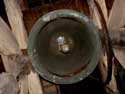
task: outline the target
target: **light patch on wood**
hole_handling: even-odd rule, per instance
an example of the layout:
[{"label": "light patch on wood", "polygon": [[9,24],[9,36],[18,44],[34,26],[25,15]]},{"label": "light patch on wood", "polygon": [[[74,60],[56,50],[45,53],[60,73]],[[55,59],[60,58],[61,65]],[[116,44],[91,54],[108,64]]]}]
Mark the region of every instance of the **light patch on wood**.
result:
[{"label": "light patch on wood", "polygon": [[19,90],[19,88],[16,80],[13,75],[12,75],[8,73],[4,73],[0,74],[0,94],[18,94]]},{"label": "light patch on wood", "polygon": [[20,8],[19,3],[18,5],[17,0],[4,0],[5,7],[8,18],[12,31],[16,38],[19,45],[20,49],[26,49],[27,47],[27,35],[23,20],[23,15]]},{"label": "light patch on wood", "polygon": [[110,13],[108,21],[108,29],[111,31],[119,31],[119,29],[123,27],[125,24],[125,0],[114,0],[113,6]]},{"label": "light patch on wood", "polygon": [[16,40],[11,31],[9,27],[8,26],[0,16],[0,54],[7,55],[17,54],[21,53]]},{"label": "light patch on wood", "polygon": [[[25,75],[20,76],[19,81],[19,86],[20,90],[19,94],[29,94],[28,91],[28,76],[24,74]],[[34,92],[34,94],[35,94],[35,93]]]},{"label": "light patch on wood", "polygon": [[[100,21],[100,17],[97,9],[95,5],[94,0],[88,0],[89,7],[90,9],[90,13],[92,17],[93,20],[98,27],[99,28],[101,29],[102,27]],[[100,6],[103,11],[102,11],[104,15],[105,20],[107,21],[108,18],[106,5],[105,0],[95,0],[100,4],[98,5],[102,5]]]},{"label": "light patch on wood", "polygon": [[43,88],[40,81],[38,74],[32,71],[31,71],[29,75],[28,76],[28,81],[29,93],[32,94],[45,94],[43,92]]},{"label": "light patch on wood", "polygon": [[114,51],[115,55],[119,61],[120,63],[123,67],[125,70],[125,49],[115,49],[114,47]]}]

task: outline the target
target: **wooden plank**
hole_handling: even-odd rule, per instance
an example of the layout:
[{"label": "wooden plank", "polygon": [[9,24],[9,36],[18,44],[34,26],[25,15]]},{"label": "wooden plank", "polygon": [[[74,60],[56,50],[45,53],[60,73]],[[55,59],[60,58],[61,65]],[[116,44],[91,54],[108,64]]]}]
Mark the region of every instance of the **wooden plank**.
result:
[{"label": "wooden plank", "polygon": [[[102,28],[100,20],[100,16],[96,6],[94,0],[89,0],[91,1],[88,1],[90,8],[91,15],[94,22],[97,26],[97,27],[101,29]],[[107,61],[107,57],[103,49],[102,48],[101,61],[100,62],[102,63],[99,63],[99,68],[101,73],[102,79],[102,80],[104,83],[107,77],[107,64],[108,66]],[[105,2],[104,0],[99,1],[101,0],[96,0],[100,6],[104,15],[106,16],[104,16],[106,21],[107,17],[108,19],[107,15],[107,12]],[[104,11],[103,9],[104,7]]]},{"label": "wooden plank", "polygon": [[0,16],[0,53],[4,55],[5,55],[20,54],[21,52],[18,46],[17,42],[10,29],[8,26]]},{"label": "wooden plank", "polygon": [[43,88],[40,81],[38,74],[32,71],[31,71],[29,75],[28,76],[28,82],[29,90],[29,94],[44,94],[42,88]]},{"label": "wooden plank", "polygon": [[107,23],[108,15],[106,5],[106,4],[105,0],[95,0],[102,6],[100,6],[103,11],[102,11],[105,19]]},{"label": "wooden plank", "polygon": [[25,27],[23,21],[23,17],[19,4],[18,5],[17,0],[4,0],[5,7],[8,18],[12,31],[16,38],[19,45],[20,49],[26,49],[27,47],[27,35]]},{"label": "wooden plank", "polygon": [[114,48],[114,51],[115,55],[124,69],[125,69],[125,49],[120,49],[116,48],[118,49]]},{"label": "wooden plank", "polygon": [[[4,3],[6,8],[6,12],[7,12],[8,19],[11,27],[11,26],[13,34],[14,34],[18,42],[20,49],[26,49],[27,48],[27,33],[26,33],[26,30],[24,25],[24,22],[23,22],[23,15],[22,15],[22,12],[18,3],[17,3],[17,0],[4,0]],[[22,81],[20,83],[21,88],[20,88],[20,94],[28,94],[28,92],[27,92],[27,87],[29,89],[29,91],[31,94],[42,94],[42,89],[39,84],[40,84],[40,81],[39,78],[36,76],[37,74],[36,73],[32,73],[31,75],[29,73],[28,78],[29,78],[29,76],[32,76],[31,78],[32,78],[31,80],[29,79],[27,80],[26,79],[21,79],[20,77],[19,81]],[[29,83],[30,84],[31,88],[28,87],[28,85],[25,82],[29,81],[28,82],[31,82]],[[37,84],[30,84],[30,83],[33,83],[34,81],[37,82]],[[35,85],[35,87],[39,87],[39,88],[32,88],[32,87],[34,87],[33,85]],[[28,76],[24,74],[25,77]],[[32,76],[34,74],[35,76]],[[19,62],[17,62],[18,64]],[[34,79],[33,81],[32,79]],[[33,91],[33,93],[31,91]],[[36,93],[34,93],[35,91]],[[24,84],[25,83],[25,84]],[[38,86],[37,85],[38,85]],[[26,92],[25,92],[26,91]]]},{"label": "wooden plank", "polygon": [[116,67],[114,63],[112,66],[112,78],[109,84],[108,85],[107,84],[105,88],[106,90],[106,94],[120,94],[118,88],[117,89],[117,84],[115,76],[116,71],[115,73],[116,69],[115,67]]},{"label": "wooden plank", "polygon": [[125,25],[125,0],[114,0],[113,6],[110,13],[108,21],[108,29],[111,31],[117,31]]},{"label": "wooden plank", "polygon": [[[124,28],[125,24],[125,0],[114,0],[113,7],[112,7],[108,21],[108,28],[111,33],[111,31],[114,32],[114,35],[112,32],[111,36],[112,35],[111,37],[115,37],[113,38],[117,37],[117,41],[120,41],[125,40],[124,34],[125,36],[124,32],[125,34],[125,26]],[[117,58],[120,62],[120,63],[123,67],[125,70],[125,58],[124,60],[125,57],[124,50],[120,49],[114,49],[114,52]],[[122,33],[120,34],[115,34],[116,31],[117,32],[121,32],[122,30]],[[122,47],[124,45],[123,43]]]},{"label": "wooden plank", "polygon": [[[102,49],[101,60],[100,58],[99,68],[102,79],[102,82],[106,83],[104,82],[107,80],[108,72],[108,66],[107,57],[106,53],[104,49]],[[104,87],[107,94],[119,94],[119,90],[118,92],[115,76],[115,74],[114,69],[115,71],[114,66],[116,65],[113,65],[112,72],[112,77],[110,82],[108,83],[110,84],[108,84]],[[105,13],[102,7],[101,6],[103,6],[103,4],[98,2],[97,0],[97,4],[98,3],[102,9],[103,14],[105,15]],[[98,14],[92,14],[98,16],[95,18],[99,18],[100,18],[100,15]],[[99,23],[97,23],[98,25],[99,27],[101,22],[100,20],[101,19],[99,19]],[[93,18],[96,20],[98,19]],[[97,13],[99,12],[94,12]]]},{"label": "wooden plank", "polygon": [[8,73],[4,73],[0,74],[0,94],[18,94],[19,90],[19,88],[16,80],[13,75],[12,75]]},{"label": "wooden plank", "polygon": [[28,85],[28,77],[25,73],[24,75],[21,75],[19,79],[19,83],[18,81],[20,90],[19,94],[29,94]]},{"label": "wooden plank", "polygon": [[4,67],[6,72],[13,74],[15,67],[14,61],[13,60],[13,56],[9,56],[1,55]]},{"label": "wooden plank", "polygon": [[56,85],[44,80],[42,80],[42,84],[44,88],[44,93],[47,94],[62,94],[60,93],[60,89],[59,85]]},{"label": "wooden plank", "polygon": [[[102,27],[100,21],[100,17],[98,13],[97,8],[95,6],[94,0],[88,0],[89,7],[90,9],[90,13],[93,20],[98,27],[99,28],[101,29]],[[108,18],[106,5],[105,0],[95,0],[102,6],[100,6],[103,11],[102,11],[104,15],[106,22]]]}]

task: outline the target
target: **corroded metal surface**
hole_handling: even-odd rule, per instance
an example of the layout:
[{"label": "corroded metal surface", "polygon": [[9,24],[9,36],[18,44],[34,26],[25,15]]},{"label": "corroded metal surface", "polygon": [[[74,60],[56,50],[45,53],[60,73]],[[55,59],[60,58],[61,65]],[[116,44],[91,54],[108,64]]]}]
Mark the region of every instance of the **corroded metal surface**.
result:
[{"label": "corroded metal surface", "polygon": [[[98,63],[100,56],[101,47],[100,46],[100,40],[95,26],[92,21],[85,16],[85,15],[75,11],[71,10],[58,10],[49,13],[41,17],[35,24],[32,29],[32,32],[30,33],[28,49],[28,52],[32,62],[33,66],[38,73],[45,79],[51,82],[58,84],[70,84],[75,83],[82,80],[88,76],[95,68]],[[64,38],[65,42],[61,44],[61,48],[60,49],[60,44],[57,39],[61,37],[60,36]],[[68,50],[65,54],[64,49],[64,45],[67,50],[68,47]]]}]

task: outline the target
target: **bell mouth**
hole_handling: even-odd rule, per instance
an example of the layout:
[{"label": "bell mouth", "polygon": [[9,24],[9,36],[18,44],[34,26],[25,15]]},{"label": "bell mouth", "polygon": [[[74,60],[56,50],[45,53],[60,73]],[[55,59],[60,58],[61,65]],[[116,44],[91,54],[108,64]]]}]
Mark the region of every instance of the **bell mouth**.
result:
[{"label": "bell mouth", "polygon": [[85,15],[75,11],[71,10],[56,10],[45,15],[38,20],[33,27],[29,37],[28,48],[28,53],[30,57],[31,61],[32,64],[35,70],[45,79],[51,82],[58,84],[70,84],[75,83],[82,80],[87,77],[90,73],[92,73],[98,63],[99,59],[100,59],[101,47],[99,38],[96,27],[91,20],[86,17]]},{"label": "bell mouth", "polygon": [[80,22],[70,18],[61,18],[50,22],[45,25],[43,29],[42,28],[39,34],[38,39],[38,40],[36,44],[36,50],[37,50],[40,61],[45,70],[54,74],[58,76],[67,77],[75,75],[77,73],[78,73],[86,67],[90,60],[94,52],[95,48],[94,44],[93,43],[94,40],[90,33],[87,32],[88,30],[86,26]]}]

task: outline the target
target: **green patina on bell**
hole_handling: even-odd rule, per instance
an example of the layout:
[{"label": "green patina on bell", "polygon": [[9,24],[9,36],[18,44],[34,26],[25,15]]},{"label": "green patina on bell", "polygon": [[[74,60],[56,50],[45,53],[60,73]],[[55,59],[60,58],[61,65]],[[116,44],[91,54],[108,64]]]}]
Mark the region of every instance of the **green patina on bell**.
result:
[{"label": "green patina on bell", "polygon": [[93,71],[97,65],[100,58],[101,47],[100,42],[100,41],[97,29],[91,20],[86,17],[85,15],[73,10],[68,10],[64,9],[66,10],[57,10],[49,13],[43,16],[37,21],[33,27],[29,37],[28,48],[28,53],[30,57],[33,66],[36,71],[45,79],[51,82],[58,84],[70,84],[75,83],[86,78],[89,74],[93,72]]}]

